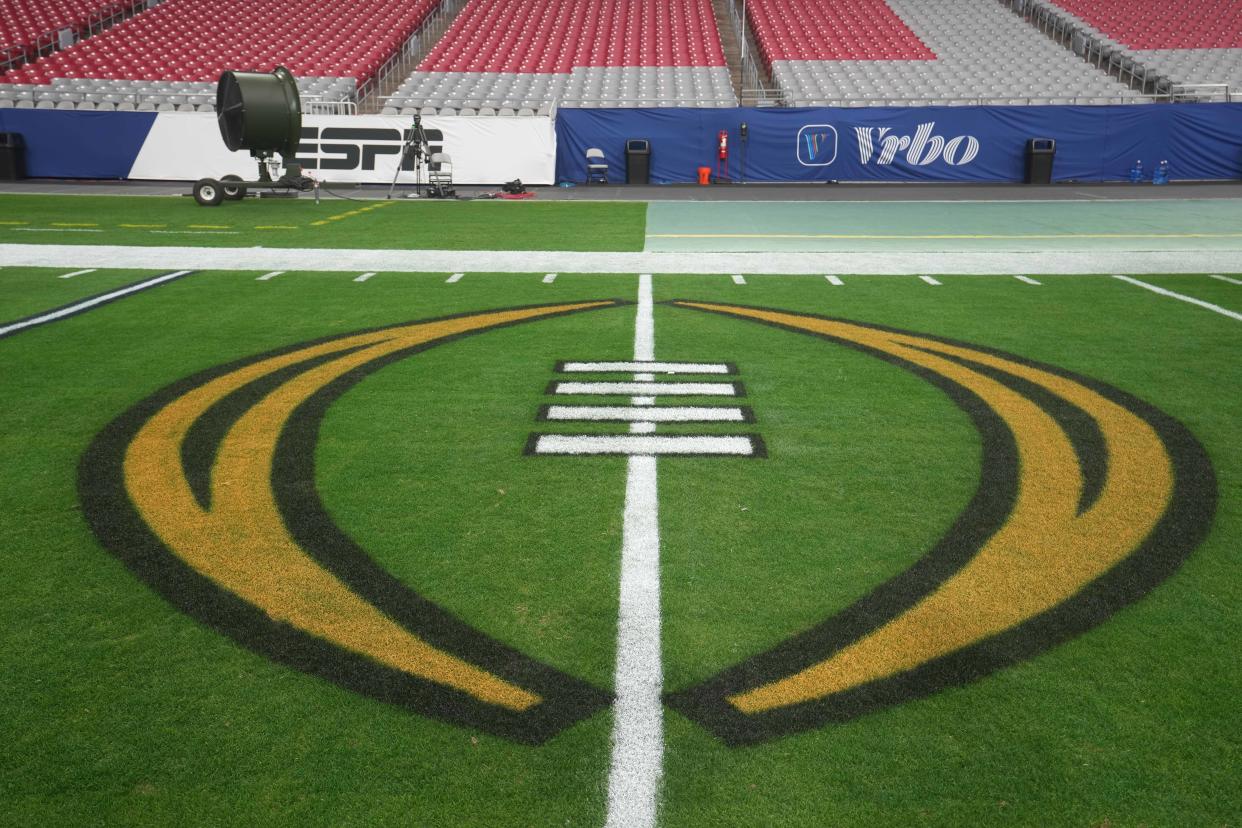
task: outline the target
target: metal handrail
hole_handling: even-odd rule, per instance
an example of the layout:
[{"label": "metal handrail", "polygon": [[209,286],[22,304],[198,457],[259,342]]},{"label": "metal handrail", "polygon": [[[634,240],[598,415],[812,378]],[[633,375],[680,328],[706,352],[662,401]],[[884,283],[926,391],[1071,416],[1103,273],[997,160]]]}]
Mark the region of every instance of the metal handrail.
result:
[{"label": "metal handrail", "polygon": [[[447,27],[444,23],[457,15],[463,6],[465,0],[443,0],[419,25],[396,52],[383,63],[373,76],[358,86],[357,101],[362,102],[382,88],[398,71],[403,77],[413,71],[411,64],[415,65],[444,32]],[[384,101],[392,97],[387,95]]]}]

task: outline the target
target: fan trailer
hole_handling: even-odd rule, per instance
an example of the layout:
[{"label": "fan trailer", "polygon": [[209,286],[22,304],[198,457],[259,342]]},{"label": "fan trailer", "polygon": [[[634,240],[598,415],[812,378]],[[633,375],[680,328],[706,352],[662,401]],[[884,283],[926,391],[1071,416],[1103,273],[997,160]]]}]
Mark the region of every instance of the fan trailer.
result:
[{"label": "fan trailer", "polygon": [[235,175],[225,175],[221,179],[203,178],[195,183],[192,194],[198,205],[219,206],[224,200],[241,200],[254,188],[264,189],[262,197],[296,197],[298,193],[313,190],[315,181],[303,175],[301,165],[293,161],[300,141],[302,117],[300,98],[295,78],[289,70],[281,66],[269,73],[225,71],[218,81],[216,104],[218,125],[226,147],[231,151],[246,149],[258,161],[258,180],[246,181]]}]

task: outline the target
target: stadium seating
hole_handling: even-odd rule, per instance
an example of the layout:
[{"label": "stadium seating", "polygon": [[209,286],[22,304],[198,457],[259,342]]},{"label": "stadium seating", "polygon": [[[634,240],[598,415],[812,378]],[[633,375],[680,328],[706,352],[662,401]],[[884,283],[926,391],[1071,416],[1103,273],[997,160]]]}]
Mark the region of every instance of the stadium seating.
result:
[{"label": "stadium seating", "polygon": [[1142,50],[1193,49],[1229,49],[1242,48],[1242,4],[1234,0],[1193,0],[1175,3],[1154,3],[1149,0],[1056,0],[1056,5],[1114,40],[1131,48]]},{"label": "stadium seating", "polygon": [[443,37],[388,102],[391,108],[431,107],[453,109],[487,107],[547,107],[552,104],[592,106],[732,106],[736,102],[710,0],[471,0]]},{"label": "stadium seating", "polygon": [[[0,84],[0,108],[28,108],[21,101],[29,101],[32,107],[40,100],[49,100],[56,106],[67,102],[79,109],[97,111],[157,110],[162,106],[181,111],[215,111],[216,82],[156,82],[80,79],[54,79],[48,84]],[[299,78],[298,85],[304,111],[314,111],[317,102],[338,102],[346,99],[354,92],[354,80],[350,78]]]},{"label": "stadium seating", "polygon": [[936,57],[882,0],[836,0],[832,2],[791,2],[787,0],[752,0],[747,7],[753,34],[761,52],[767,62],[779,60],[928,60]]},{"label": "stadium seating", "polygon": [[55,79],[121,79],[151,82],[213,82],[225,69],[249,69],[267,71],[282,63],[297,76],[369,79],[404,42],[440,0],[373,0],[364,4],[333,0],[168,0],[98,35],[0,77],[4,82],[46,84]]},{"label": "stadium seating", "polygon": [[1045,36],[994,0],[749,0],[746,16],[774,81],[790,105],[916,105],[924,103],[1116,103],[1147,100]]},{"label": "stadium seating", "polygon": [[1153,3],[1142,0],[1040,0],[1038,4],[1044,10],[1051,9],[1074,24],[1083,37],[1101,43],[1118,59],[1133,63],[1175,85],[1196,84],[1229,84],[1233,90],[1242,89],[1242,3],[1237,0],[1183,0],[1177,3]]},{"label": "stadium seating", "polygon": [[0,50],[12,47],[19,47],[29,56],[33,56],[35,45],[65,28],[72,30],[75,36],[83,36],[92,22],[110,14],[117,14],[145,4],[144,0],[39,0],[0,0]]}]

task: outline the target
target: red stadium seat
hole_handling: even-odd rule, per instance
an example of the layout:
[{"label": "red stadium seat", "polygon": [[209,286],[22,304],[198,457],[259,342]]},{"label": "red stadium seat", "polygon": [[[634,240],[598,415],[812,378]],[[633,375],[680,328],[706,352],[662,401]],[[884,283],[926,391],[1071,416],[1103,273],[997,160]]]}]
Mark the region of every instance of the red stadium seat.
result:
[{"label": "red stadium seat", "polygon": [[[339,0],[169,0],[72,47],[0,76],[0,82],[45,83],[54,76],[162,81],[214,81],[226,68],[266,71],[283,64],[298,76],[352,77],[361,82],[373,76],[386,59],[403,45],[441,0],[370,0],[366,4]],[[38,0],[0,0],[8,25],[8,7],[49,6]],[[101,5],[96,0],[54,0],[57,4]]]},{"label": "red stadium seat", "polygon": [[574,67],[640,66],[724,66],[725,60],[710,0],[471,0],[451,27],[417,68],[423,72],[569,73]]},{"label": "red stadium seat", "polygon": [[1154,3],[1149,0],[1055,0],[1055,5],[1076,16],[1108,37],[1132,49],[1147,50],[1229,48],[1242,48],[1242,3],[1237,0],[1187,0],[1175,3]]}]

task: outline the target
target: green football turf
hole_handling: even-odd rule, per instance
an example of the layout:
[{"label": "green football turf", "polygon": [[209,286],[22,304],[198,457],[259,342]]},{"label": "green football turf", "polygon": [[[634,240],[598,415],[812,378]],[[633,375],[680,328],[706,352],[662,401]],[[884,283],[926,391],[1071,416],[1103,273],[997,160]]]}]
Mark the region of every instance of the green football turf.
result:
[{"label": "green football turf", "polygon": [[158,275],[158,272],[108,269],[98,269],[90,273],[78,273],[85,268],[26,268],[8,267],[0,270],[0,323],[28,316],[53,308],[80,301],[88,297],[107,292]]},{"label": "green football turf", "polygon": [[[259,283],[254,272],[202,272],[63,321],[0,339],[0,537],[5,553],[0,609],[6,748],[0,756],[0,824],[597,825],[604,821],[612,714],[604,709],[535,748],[418,715],[266,659],[175,609],[103,548],[87,524],[75,484],[83,452],[105,425],[162,387],[204,370],[297,343],[410,320],[540,303],[635,298],[636,276],[486,274],[445,285],[446,274],[381,274],[360,285],[347,274],[293,272]],[[1235,649],[1242,623],[1237,537],[1242,536],[1241,322],[1104,277],[1042,277],[1038,288],[1008,278],[949,276],[935,289],[912,277],[844,277],[844,288],[813,278],[655,275],[655,296],[764,306],[903,328],[1003,350],[1111,384],[1180,419],[1205,447],[1217,475],[1218,503],[1211,533],[1171,578],[1094,630],[982,680],[840,723],[746,747],[731,747],[668,707],[661,825],[1231,825],[1240,815],[1237,704],[1242,685]],[[769,458],[659,460],[664,676],[667,691],[682,690],[805,629],[915,563],[965,506],[979,481],[980,437],[968,417],[931,384],[869,355],[787,331],[660,304],[655,309],[657,358],[736,362]],[[417,353],[368,376],[327,409],[317,444],[315,486],[335,522],[386,571],[471,625],[544,663],[605,690],[612,686],[625,460],[523,456],[537,413],[557,359],[629,359],[635,311],[628,305],[481,333]],[[61,281],[56,270],[0,269],[0,323],[147,276],[107,270]],[[1242,288],[1198,275],[1143,279],[1237,311]],[[721,426],[667,429],[731,433]]]},{"label": "green football turf", "polygon": [[268,201],[252,198],[211,208],[199,206],[189,197],[75,196],[0,194],[0,243],[119,244],[153,246],[347,248],[620,251],[643,249],[646,203],[503,201],[362,201],[323,196],[319,205],[305,193],[296,201]]}]

